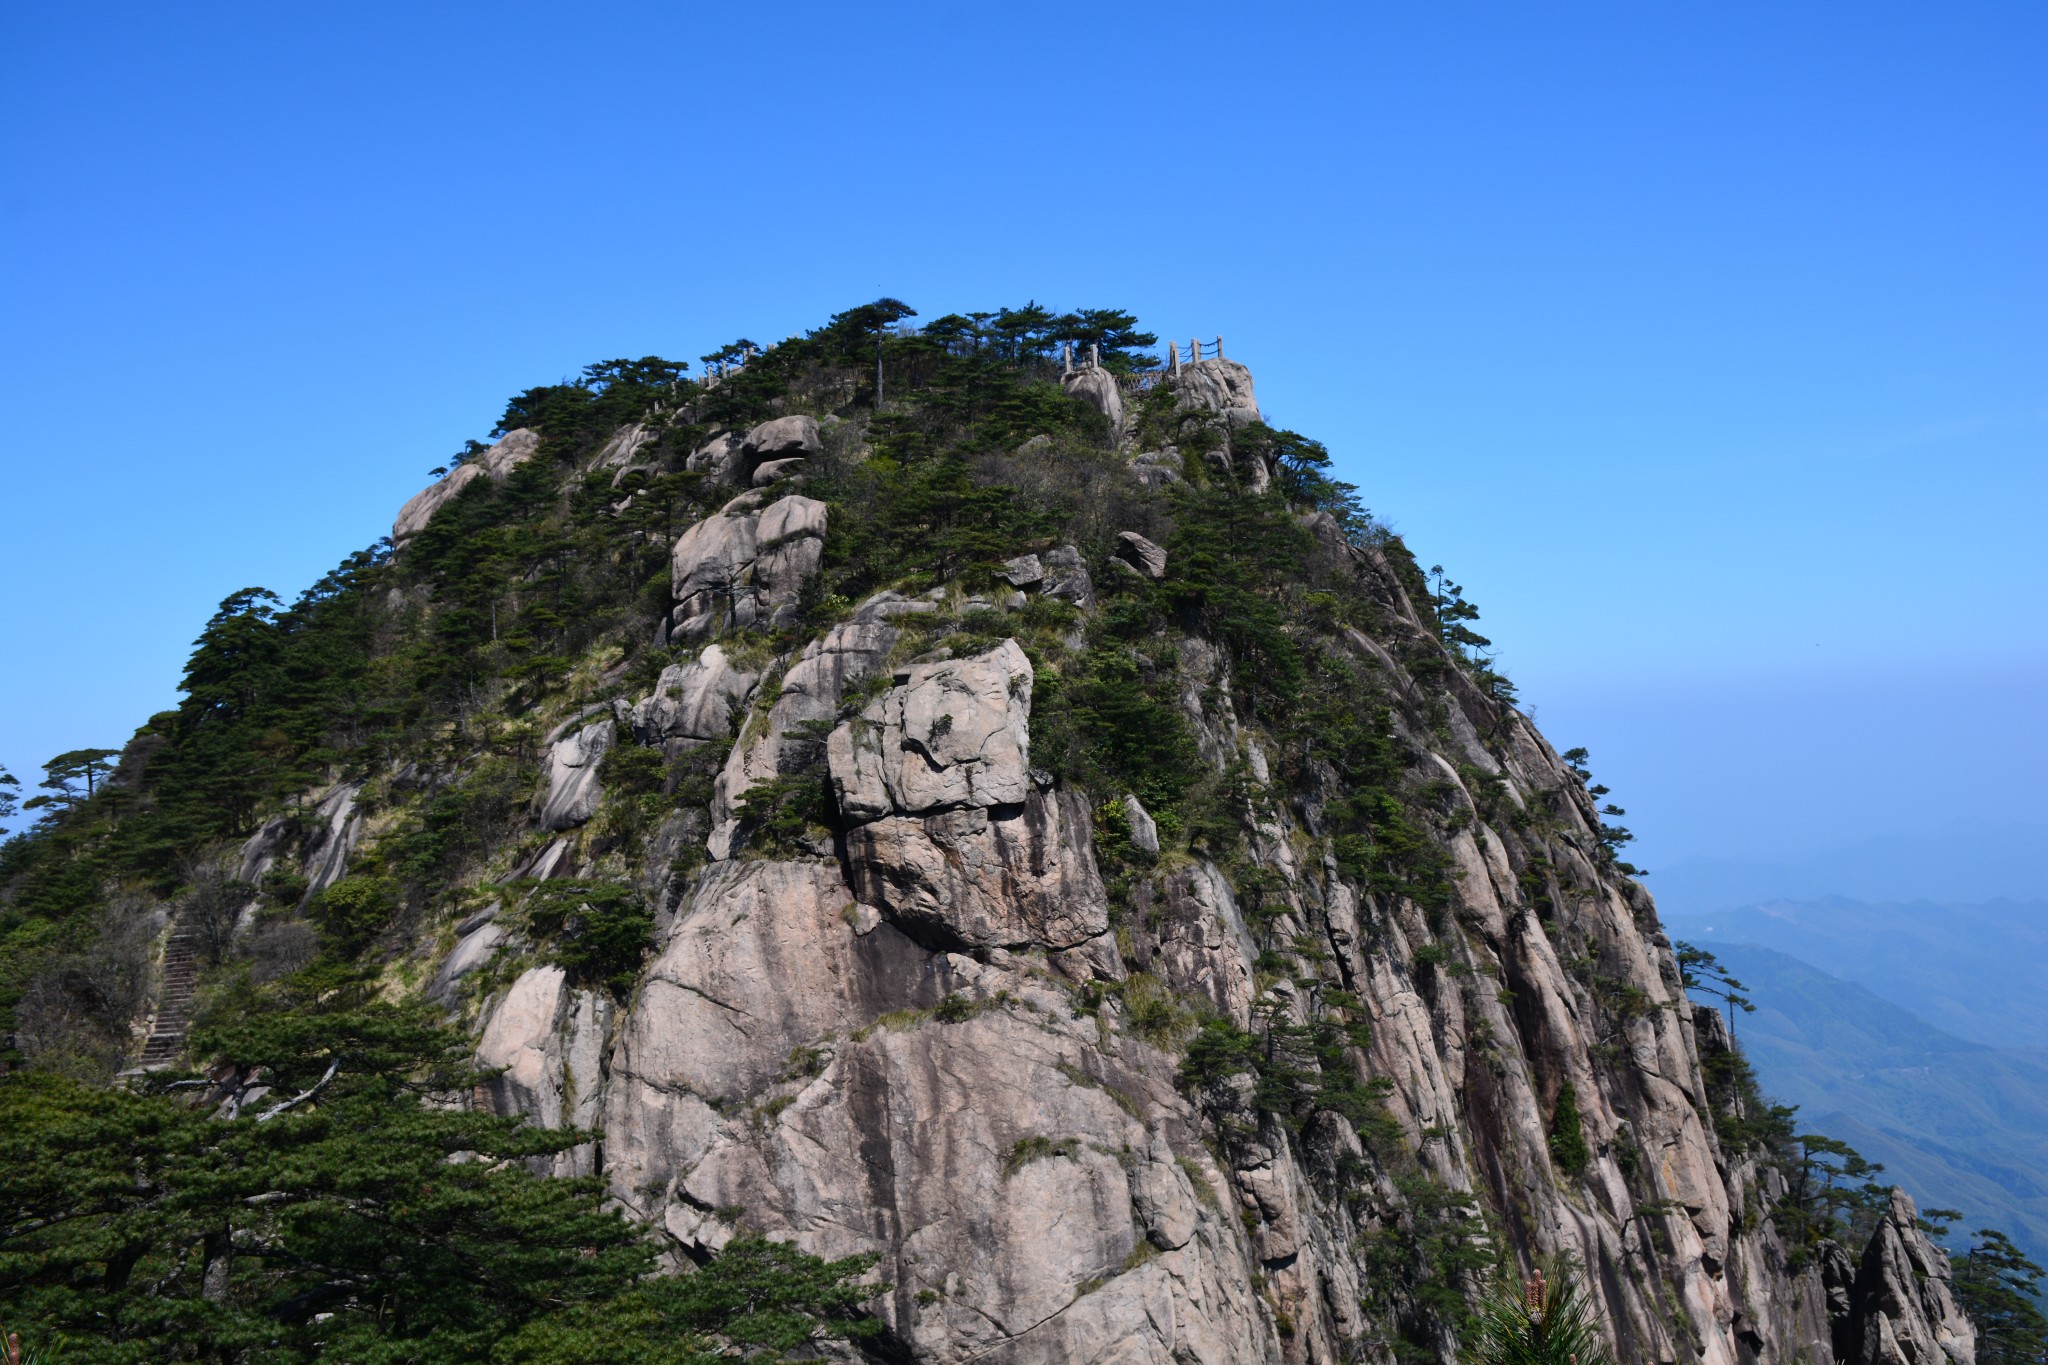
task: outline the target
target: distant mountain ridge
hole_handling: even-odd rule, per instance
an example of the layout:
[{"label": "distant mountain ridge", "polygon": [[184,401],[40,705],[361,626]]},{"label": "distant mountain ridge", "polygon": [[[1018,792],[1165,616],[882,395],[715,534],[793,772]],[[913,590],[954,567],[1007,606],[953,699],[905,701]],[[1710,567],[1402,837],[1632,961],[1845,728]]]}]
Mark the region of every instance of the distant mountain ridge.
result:
[{"label": "distant mountain ridge", "polygon": [[2048,997],[2040,988],[2048,978],[2048,901],[1967,904],[1927,902],[1876,904],[1832,897],[1812,902],[1777,901],[1709,914],[1670,913],[1665,917],[1671,933],[1722,953],[1725,944],[1753,944],[1789,955],[1868,991],[1946,1032],[1987,1046],[2048,1048]]},{"label": "distant mountain ridge", "polygon": [[1925,1206],[1959,1208],[1965,1232],[1993,1225],[2006,1231],[2037,1260],[2048,1254],[2048,1049],[1992,1047],[1948,1034],[1858,984],[1830,976],[1786,954],[1748,944],[1716,944],[1720,961],[1747,985],[1757,1010],[1736,1016],[1740,1041],[1773,1100],[1799,1105],[1802,1131],[1815,1130],[1846,1141],[1887,1168],[1885,1178],[1914,1188]]}]

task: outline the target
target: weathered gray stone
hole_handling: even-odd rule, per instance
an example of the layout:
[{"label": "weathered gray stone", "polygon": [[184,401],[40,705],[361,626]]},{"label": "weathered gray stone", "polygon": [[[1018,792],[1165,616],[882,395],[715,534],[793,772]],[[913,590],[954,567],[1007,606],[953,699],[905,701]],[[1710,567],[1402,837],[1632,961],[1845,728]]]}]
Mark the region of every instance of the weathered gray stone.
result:
[{"label": "weathered gray stone", "polygon": [[842,818],[853,823],[845,841],[856,892],[926,941],[992,947],[1070,948],[1107,931],[1107,902],[1089,849],[1087,808],[1079,799],[1052,797],[1033,784],[1027,752],[1032,665],[1014,641],[1007,641],[980,656],[912,666],[856,719],[834,729],[826,752]]},{"label": "weathered gray stone", "polygon": [[687,458],[685,465],[687,471],[705,474],[713,483],[730,483],[736,481],[743,462],[745,443],[744,438],[736,433],[721,433],[710,438]]},{"label": "weathered gray stone", "polygon": [[475,458],[456,466],[450,473],[409,500],[401,510],[394,524],[391,538],[395,544],[401,544],[425,528],[435,513],[473,480],[482,476],[501,481],[515,468],[534,454],[542,439],[538,432],[522,428],[510,432],[495,445]]},{"label": "weathered gray stone", "polygon": [[671,556],[672,592],[677,604],[671,616],[671,638],[678,641],[700,638],[721,628],[741,628],[775,619],[776,613],[794,605],[804,583],[821,564],[828,510],[823,502],[792,494],[759,509],[757,490],[689,528],[677,542]]},{"label": "weathered gray stone", "polygon": [[856,892],[923,941],[984,947],[1067,949],[1108,930],[1107,901],[1089,848],[1087,807],[1072,795],[1057,796],[1032,789],[1020,808],[994,811],[984,807],[949,808],[927,816],[893,816],[854,826],[845,837]]},{"label": "weathered gray stone", "polygon": [[1067,601],[1078,607],[1087,608],[1093,601],[1093,582],[1078,549],[1070,545],[1060,545],[1042,556],[1046,579],[1040,590],[1045,596]]},{"label": "weathered gray stone", "polygon": [[1132,845],[1142,852],[1156,856],[1160,850],[1157,826],[1136,795],[1127,793],[1122,799]]},{"label": "weathered gray stone", "polygon": [[802,475],[808,464],[807,459],[800,457],[766,461],[755,469],[751,481],[755,487],[763,487]]},{"label": "weathered gray stone", "polygon": [[582,728],[554,742],[549,749],[548,787],[539,818],[544,829],[564,830],[587,821],[596,810],[602,796],[599,774],[603,757],[613,741],[614,721],[606,719]]},{"label": "weathered gray stone", "polygon": [[1071,372],[1063,377],[1063,386],[1069,395],[1087,402],[1099,411],[1108,419],[1113,436],[1121,436],[1124,410],[1120,391],[1116,377],[1109,371],[1096,367],[1086,367]]},{"label": "weathered gray stone", "polygon": [[842,812],[850,819],[877,819],[893,813],[921,815],[956,807],[1020,804],[1029,792],[1028,723],[1033,669],[1014,639],[974,658],[912,666],[893,689],[868,707],[859,721],[846,723],[833,732],[829,752]]},{"label": "weathered gray stone", "polygon": [[621,428],[601,446],[592,463],[592,468],[620,468],[631,465],[641,450],[657,438],[658,432],[648,424],[638,423]]},{"label": "weathered gray stone", "polygon": [[[476,1050],[480,1065],[500,1072],[485,1084],[494,1111],[503,1116],[520,1115],[542,1128],[594,1128],[603,1094],[603,1054],[610,1007],[604,998],[591,991],[571,989],[562,967],[546,965],[530,969],[517,978],[491,1011]],[[596,1144],[585,1143],[550,1158],[535,1158],[536,1169],[559,1176],[583,1176],[597,1173]]]},{"label": "weathered gray stone", "polygon": [[1851,1296],[1842,1365],[1975,1365],[1976,1331],[1955,1300],[1949,1259],[1919,1228],[1916,1204],[1902,1189],[1894,1187],[1888,1208],[1862,1257]]},{"label": "weathered gray stone", "polygon": [[426,992],[430,999],[447,1000],[463,977],[487,963],[508,936],[504,926],[490,921],[462,936],[438,969]]},{"label": "weathered gray stone", "polygon": [[751,722],[738,739],[714,788],[712,857],[721,860],[729,855],[737,831],[736,818],[748,791],[757,784],[797,770],[820,755],[819,728],[835,718],[844,689],[882,669],[900,631],[887,623],[891,605],[913,606],[870,599],[853,617],[811,643],[785,674],[775,702],[763,722]]},{"label": "weathered gray stone", "polygon": [[360,837],[363,819],[355,808],[362,782],[339,783],[325,795],[315,807],[306,841],[301,850],[301,861],[307,880],[302,905],[346,875],[347,865]]},{"label": "weathered gray stone", "polygon": [[1218,414],[1229,424],[1237,427],[1260,419],[1250,371],[1237,361],[1216,358],[1183,365],[1178,374],[1167,381],[1183,407],[1207,409]]},{"label": "weathered gray stone", "polygon": [[750,455],[757,460],[774,460],[792,457],[804,458],[821,451],[821,444],[818,423],[809,416],[797,415],[778,418],[758,425],[747,434],[744,443]]},{"label": "weathered gray stone", "polygon": [[721,645],[711,644],[689,665],[671,665],[663,670],[652,694],[633,707],[630,724],[641,743],[654,744],[673,739],[703,741],[728,738],[733,732],[734,719],[752,695],[759,680],[759,673],[736,668]]},{"label": "weathered gray stone", "polygon": [[1119,559],[1135,568],[1144,576],[1155,581],[1163,579],[1168,561],[1166,549],[1134,531],[1119,532],[1116,553]]},{"label": "weathered gray stone", "polygon": [[1037,554],[1024,554],[1006,561],[997,575],[1017,589],[1033,588],[1045,580],[1045,572]]}]

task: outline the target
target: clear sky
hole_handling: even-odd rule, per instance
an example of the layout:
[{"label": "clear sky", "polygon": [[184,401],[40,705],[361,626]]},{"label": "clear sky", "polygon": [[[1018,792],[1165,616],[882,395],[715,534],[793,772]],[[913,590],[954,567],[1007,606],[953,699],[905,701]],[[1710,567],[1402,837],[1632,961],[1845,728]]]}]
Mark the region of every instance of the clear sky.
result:
[{"label": "clear sky", "polygon": [[0,364],[7,533],[0,603],[0,760],[30,784],[57,750],[116,743],[173,698],[187,645],[220,597],[256,583],[290,595],[380,533],[433,466],[491,427],[507,394],[610,356],[696,357],[739,335],[769,341],[884,293],[937,313],[1023,302],[1131,308],[1164,336],[1217,335],[1251,367],[1270,417],[1326,441],[1369,505],[1467,588],[1528,702],[1559,747],[1584,743],[1641,837],[1639,861],[1782,850],[1984,819],[2046,820],[2048,306],[2048,9],[2038,4],[1450,4],[1365,5],[9,5],[0,14]]}]

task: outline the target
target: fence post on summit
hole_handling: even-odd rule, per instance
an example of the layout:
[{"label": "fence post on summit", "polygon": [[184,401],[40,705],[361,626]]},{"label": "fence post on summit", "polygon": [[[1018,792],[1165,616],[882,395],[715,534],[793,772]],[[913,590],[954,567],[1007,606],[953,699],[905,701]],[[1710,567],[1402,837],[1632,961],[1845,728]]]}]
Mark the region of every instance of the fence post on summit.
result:
[{"label": "fence post on summit", "polygon": [[1169,373],[1178,374],[1180,369],[1180,361],[1177,343],[1169,340]]},{"label": "fence post on summit", "polygon": [[1089,368],[1093,369],[1100,368],[1099,347],[1098,343],[1090,343],[1089,350]]},{"label": "fence post on summit", "polygon": [[1224,358],[1223,340],[1219,335],[1216,339],[1216,355],[1219,360]]},{"label": "fence post on summit", "polygon": [[1073,370],[1072,361],[1072,342],[1062,342],[1062,353],[1063,375],[1071,374]]}]

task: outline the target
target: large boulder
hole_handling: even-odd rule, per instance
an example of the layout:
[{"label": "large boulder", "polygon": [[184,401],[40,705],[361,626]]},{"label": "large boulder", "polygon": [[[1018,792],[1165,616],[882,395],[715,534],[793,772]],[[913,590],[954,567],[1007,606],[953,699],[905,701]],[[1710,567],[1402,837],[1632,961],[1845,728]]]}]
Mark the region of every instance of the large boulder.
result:
[{"label": "large boulder", "polygon": [[1034,672],[1029,660],[1014,640],[1007,640],[981,656],[914,666],[863,714],[858,731],[851,722],[835,731],[831,741],[832,773],[842,812],[851,820],[876,820],[892,814],[924,815],[951,808],[1020,804],[1031,790],[1028,768],[1028,717]]},{"label": "large boulder", "polygon": [[1093,602],[1093,582],[1081,553],[1073,545],[1060,545],[1042,555],[1044,579],[1039,589],[1044,596],[1066,601],[1085,610]]},{"label": "large boulder", "polygon": [[1113,436],[1121,436],[1124,410],[1120,389],[1115,375],[1106,370],[1092,366],[1070,372],[1063,377],[1063,387],[1069,395],[1089,403],[1108,418]]},{"label": "large boulder", "polygon": [[671,638],[678,641],[697,639],[723,628],[741,628],[775,621],[777,613],[793,608],[803,585],[821,564],[828,505],[793,494],[760,508],[761,493],[748,493],[688,529],[674,546],[671,558],[672,593],[676,600],[671,622]]},{"label": "large boulder", "polygon": [[736,433],[721,433],[710,438],[687,458],[685,465],[686,471],[704,474],[715,483],[732,482],[743,460],[744,438]]},{"label": "large boulder", "polygon": [[1217,414],[1233,427],[1261,420],[1249,369],[1234,360],[1215,358],[1184,365],[1168,381],[1181,407],[1206,409]]},{"label": "large boulder", "polygon": [[1164,577],[1168,559],[1167,550],[1136,532],[1120,532],[1114,553],[1120,562],[1127,564],[1148,579],[1158,581]]},{"label": "large boulder", "polygon": [[536,452],[542,439],[538,432],[522,428],[510,432],[496,444],[474,459],[458,465],[450,473],[409,500],[401,510],[394,524],[391,538],[395,544],[402,544],[425,528],[436,512],[479,476],[501,481]]},{"label": "large boulder", "polygon": [[855,892],[926,942],[981,947],[1069,949],[1107,932],[1107,900],[1092,857],[1088,807],[1073,794],[1055,795],[1040,789],[1030,772],[1028,722],[1033,676],[1031,663],[1013,639],[978,656],[915,666],[900,674],[893,688],[831,733],[826,753],[841,816],[850,823],[845,842]]},{"label": "large boulder", "polygon": [[651,695],[634,705],[630,722],[636,738],[642,743],[655,744],[676,740],[699,743],[731,736],[735,716],[752,695],[760,674],[736,667],[721,645],[707,645],[697,659],[686,665],[671,665],[663,670]]},{"label": "large boulder", "polygon": [[822,449],[818,423],[809,416],[796,415],[777,418],[754,427],[747,435],[744,442],[748,452],[756,462],[788,458],[803,458],[817,453]]}]

